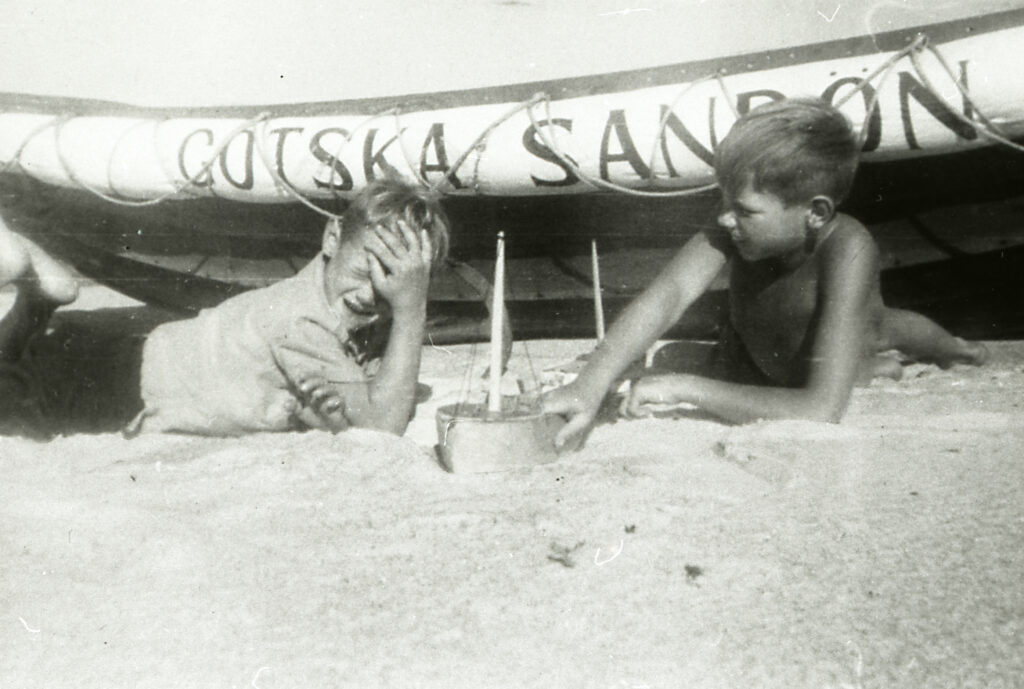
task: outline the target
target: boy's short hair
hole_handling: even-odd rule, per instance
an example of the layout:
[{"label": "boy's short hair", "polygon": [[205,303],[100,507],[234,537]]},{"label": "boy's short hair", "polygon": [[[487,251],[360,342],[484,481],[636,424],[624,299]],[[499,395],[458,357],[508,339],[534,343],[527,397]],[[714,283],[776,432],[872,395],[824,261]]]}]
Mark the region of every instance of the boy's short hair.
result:
[{"label": "boy's short hair", "polygon": [[380,225],[397,230],[396,224],[400,219],[415,230],[427,230],[433,249],[432,265],[437,265],[446,258],[449,246],[449,221],[439,202],[437,194],[395,178],[386,178],[371,182],[361,193],[350,202],[339,221],[332,220],[328,222],[340,222],[342,230],[341,241],[345,243],[362,229]]},{"label": "boy's short hair", "polygon": [[714,166],[719,184],[726,193],[736,195],[749,180],[755,190],[774,194],[787,205],[808,201],[818,195],[828,195],[837,205],[845,198],[851,188],[859,157],[857,139],[846,116],[825,101],[814,98],[796,98],[778,101],[755,108],[738,120],[715,151]]}]

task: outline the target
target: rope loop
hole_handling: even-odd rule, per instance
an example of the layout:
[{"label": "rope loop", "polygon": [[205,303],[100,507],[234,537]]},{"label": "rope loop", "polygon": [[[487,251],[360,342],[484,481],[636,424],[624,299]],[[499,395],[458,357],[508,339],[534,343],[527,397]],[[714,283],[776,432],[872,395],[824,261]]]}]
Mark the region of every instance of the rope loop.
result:
[{"label": "rope loop", "polygon": [[312,202],[281,175],[266,148],[266,132],[267,120],[263,119],[259,124],[261,137],[254,131],[256,147],[267,171],[277,186],[297,201],[319,214],[338,223],[342,216],[321,207]]},{"label": "rope loop", "polygon": [[393,115],[395,126],[395,135],[398,141],[400,149],[405,159],[410,172],[416,179],[421,186],[428,189],[432,186],[428,182],[422,175],[417,164],[412,159],[406,147],[403,135],[400,118],[400,109],[395,107]]},{"label": "rope loop", "polygon": [[63,114],[54,117],[42,123],[29,132],[22,140],[11,159],[6,162],[0,170],[0,173],[6,173],[13,169],[16,165],[23,170],[25,169],[20,159],[24,150],[35,137],[47,129],[60,126],[66,121],[74,116],[67,114]]},{"label": "rope loop", "polygon": [[132,207],[140,207],[153,206],[173,197],[184,193],[197,184],[202,175],[206,174],[212,166],[223,153],[237,135],[270,117],[268,112],[262,112],[255,117],[240,124],[230,131],[215,148],[213,155],[194,173],[181,182],[175,183],[172,191],[150,199],[140,200],[123,198],[109,194],[86,183],[77,176],[63,152],[61,145],[61,135],[64,125],[74,117],[65,115],[54,120],[55,152],[65,173],[71,181],[84,190],[100,198],[116,205]]},{"label": "rope loop", "polygon": [[321,162],[321,172],[325,166],[329,169],[328,184],[336,200],[340,197],[335,190],[334,184],[336,171],[335,166],[330,164],[331,160],[336,161],[340,160],[343,150],[350,142],[357,132],[368,125],[375,120],[397,112],[398,107],[387,109],[381,112],[373,114],[366,118],[349,131],[339,145],[332,159],[328,159]]},{"label": "rope loop", "polygon": [[479,166],[488,141],[491,134],[502,124],[521,111],[531,108],[542,99],[543,94],[537,93],[530,98],[515,105],[481,131],[470,145],[456,160],[442,179],[430,187],[432,191],[444,193],[439,187],[446,182],[452,185],[451,178],[474,151],[478,152],[473,174],[473,186],[479,192]]},{"label": "rope loop", "polygon": [[970,106],[972,112],[977,116],[977,120],[970,118],[948,103],[937,90],[924,70],[917,53],[912,53],[911,58],[915,71],[928,91],[939,100],[951,114],[963,123],[969,126],[983,137],[995,143],[1000,144],[1016,151],[1024,153],[1024,146],[1012,141],[1004,131],[981,110],[967,88],[955,74],[948,62],[936,46],[928,45],[927,49],[933,54],[946,74],[957,88],[965,103]]},{"label": "rope loop", "polygon": [[[718,188],[716,183],[678,191],[654,192],[627,187],[588,174],[581,169],[580,165],[567,154],[537,121],[533,106],[529,106],[526,110],[534,129],[538,134],[547,148],[581,180],[595,188],[608,190],[639,197],[650,198],[675,198],[696,195]],[[540,93],[535,96],[545,105],[545,113],[549,128],[552,121],[550,107],[550,97],[544,93]]]},{"label": "rope loop", "polygon": [[[675,198],[702,194],[717,188],[715,183],[686,189],[657,191],[633,188],[587,173],[559,141],[557,133],[552,131],[551,96],[545,92],[538,92],[522,102],[516,103],[481,130],[440,179],[432,184],[426,177],[405,142],[401,107],[396,106],[370,116],[346,133],[333,159],[337,160],[357,132],[379,118],[389,116],[393,118],[396,138],[410,173],[422,187],[441,194],[457,192],[459,187],[456,176],[474,154],[471,184],[475,192],[481,193],[480,168],[490,139],[496,129],[524,110],[540,142],[581,182],[592,188],[644,198]],[[941,102],[951,114],[990,141],[1024,153],[1024,146],[1010,139],[1008,134],[981,110],[965,84],[958,78],[937,46],[924,34],[918,34],[902,48],[889,55],[883,63],[861,79],[832,105],[839,108],[874,84],[858,137],[861,149],[868,135],[871,118],[877,113],[881,90],[901,60],[908,57],[925,90]],[[240,133],[251,130],[260,157],[275,186],[297,202],[330,219],[336,220],[341,216],[318,205],[281,174],[268,148],[270,112],[262,112],[254,117],[238,124],[218,142],[209,158],[193,173],[180,181],[172,181],[172,190],[149,199],[128,199],[114,191],[110,159],[107,171],[108,189],[97,188],[84,181],[73,168],[62,147],[62,134],[67,123],[76,118],[74,114],[58,115],[39,124],[26,135],[11,158],[0,166],[0,173],[6,173],[17,167],[25,170],[22,158],[24,151],[39,134],[52,127],[57,158],[70,183],[116,205],[139,207],[155,205],[176,196],[195,193],[202,179]],[[712,73],[685,84],[661,114],[648,161],[647,184],[659,181],[654,172],[659,149],[663,150],[667,142],[667,128],[678,104],[693,88],[714,79],[736,117],[740,116],[722,73]],[[921,55],[926,51],[931,54],[960,93],[968,114],[950,105],[938,90],[922,64]],[[334,183],[337,172],[335,166],[322,159],[320,168],[329,167],[329,187],[336,200],[340,198]],[[546,122],[542,125],[535,110],[543,105]]]}]

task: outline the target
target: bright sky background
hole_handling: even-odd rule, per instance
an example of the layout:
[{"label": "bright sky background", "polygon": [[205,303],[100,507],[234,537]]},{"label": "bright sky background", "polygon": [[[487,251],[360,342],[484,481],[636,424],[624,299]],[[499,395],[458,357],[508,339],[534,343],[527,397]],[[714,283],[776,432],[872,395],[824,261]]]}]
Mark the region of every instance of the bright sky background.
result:
[{"label": "bright sky background", "polygon": [[647,0],[7,0],[0,19],[0,91],[101,98],[144,105],[207,105],[314,101],[441,90],[628,69],[829,39],[891,26],[895,18],[925,21],[1023,5],[1021,0]]}]

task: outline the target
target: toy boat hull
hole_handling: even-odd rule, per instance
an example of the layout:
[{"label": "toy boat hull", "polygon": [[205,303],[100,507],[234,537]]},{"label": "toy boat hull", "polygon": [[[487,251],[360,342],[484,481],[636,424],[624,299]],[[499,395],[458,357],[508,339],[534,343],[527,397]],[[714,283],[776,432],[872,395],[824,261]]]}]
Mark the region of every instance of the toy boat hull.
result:
[{"label": "toy boat hull", "polygon": [[541,414],[504,414],[499,418],[489,418],[484,410],[474,405],[456,404],[442,407],[437,412],[438,453],[445,468],[453,473],[486,473],[526,467],[554,462],[558,458],[554,445],[554,437],[565,424],[565,420],[558,416]]}]

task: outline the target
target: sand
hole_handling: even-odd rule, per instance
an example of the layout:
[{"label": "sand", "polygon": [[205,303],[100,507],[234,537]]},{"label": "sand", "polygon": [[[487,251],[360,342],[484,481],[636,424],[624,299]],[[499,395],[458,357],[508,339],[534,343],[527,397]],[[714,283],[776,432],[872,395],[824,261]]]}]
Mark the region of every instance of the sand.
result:
[{"label": "sand", "polygon": [[[404,439],[366,431],[256,436],[233,440],[155,434],[129,440],[114,434],[64,436],[48,443],[0,437],[0,687],[624,687],[1015,687],[1024,675],[1024,342],[992,342],[993,362],[980,369],[908,365],[903,382],[878,382],[856,392],[844,423],[771,422],[735,427],[692,415],[601,424],[582,451],[551,464],[493,474],[447,474],[434,459],[434,408],[459,398],[470,361],[483,365],[485,349],[471,346],[425,348],[421,380],[432,389]],[[513,364],[523,376],[572,360],[592,345],[583,341],[537,341],[517,346]],[[127,305],[126,300],[98,287],[87,287],[75,310]]]}]

